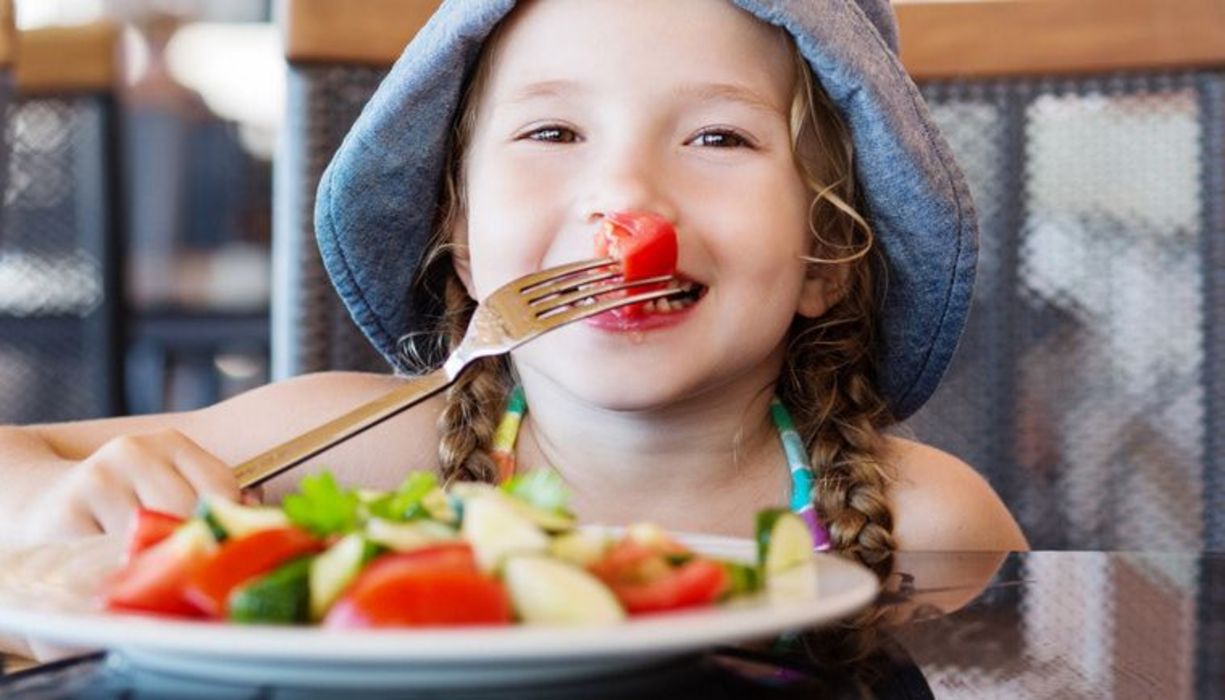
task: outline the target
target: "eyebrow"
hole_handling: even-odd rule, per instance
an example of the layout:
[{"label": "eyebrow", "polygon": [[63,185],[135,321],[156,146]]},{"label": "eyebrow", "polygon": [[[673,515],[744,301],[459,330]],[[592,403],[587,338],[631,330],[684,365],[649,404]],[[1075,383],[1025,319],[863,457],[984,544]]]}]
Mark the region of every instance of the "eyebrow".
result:
[{"label": "eyebrow", "polygon": [[[681,97],[691,98],[703,101],[734,101],[775,114],[781,112],[781,107],[748,87],[731,83],[711,82],[686,84],[673,93]],[[533,82],[515,90],[508,99],[508,103],[520,103],[539,98],[552,98],[585,91],[580,82],[562,79]]]},{"label": "eyebrow", "polygon": [[508,103],[521,103],[532,99],[556,97],[571,93],[582,91],[580,84],[574,81],[561,79],[534,82],[517,89],[509,96]]},{"label": "eyebrow", "polygon": [[704,101],[731,101],[743,103],[752,107],[765,110],[773,114],[781,112],[781,107],[750,88],[734,83],[714,83],[698,83],[686,85],[675,91],[679,96],[698,99]]}]

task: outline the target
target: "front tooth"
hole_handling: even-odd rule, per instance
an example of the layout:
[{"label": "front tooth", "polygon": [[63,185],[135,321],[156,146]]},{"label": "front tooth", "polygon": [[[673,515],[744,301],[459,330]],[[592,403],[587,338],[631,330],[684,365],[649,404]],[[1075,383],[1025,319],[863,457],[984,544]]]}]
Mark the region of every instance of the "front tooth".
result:
[{"label": "front tooth", "polygon": [[648,312],[654,312],[656,309],[656,300],[652,300],[644,303],[643,307],[644,311]]},{"label": "front tooth", "polygon": [[672,306],[668,299],[662,298],[657,301],[658,310],[662,312],[668,312],[672,310]]}]

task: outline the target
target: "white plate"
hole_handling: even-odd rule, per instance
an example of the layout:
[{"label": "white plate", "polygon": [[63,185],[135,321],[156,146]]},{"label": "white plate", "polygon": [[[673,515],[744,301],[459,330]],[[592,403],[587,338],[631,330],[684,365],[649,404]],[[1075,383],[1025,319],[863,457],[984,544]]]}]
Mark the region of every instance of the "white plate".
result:
[{"label": "white plate", "polygon": [[[113,614],[91,610],[88,593],[98,581],[100,563],[114,554],[79,545],[65,557],[65,549],[0,553],[0,632],[21,634],[45,643],[83,649],[103,648],[117,652],[136,668],[225,682],[322,688],[445,688],[506,686],[568,680],[655,665],[720,644],[772,636],[789,630],[813,627],[842,618],[870,602],[879,588],[875,576],[865,568],[830,555],[819,555],[817,566],[818,595],[807,601],[751,600],[740,605],[636,618],[611,626],[579,628],[549,627],[471,628],[460,630],[335,630],[266,626],[243,626]],[[703,536],[680,537],[699,552],[750,561],[754,549],[748,540]]]}]

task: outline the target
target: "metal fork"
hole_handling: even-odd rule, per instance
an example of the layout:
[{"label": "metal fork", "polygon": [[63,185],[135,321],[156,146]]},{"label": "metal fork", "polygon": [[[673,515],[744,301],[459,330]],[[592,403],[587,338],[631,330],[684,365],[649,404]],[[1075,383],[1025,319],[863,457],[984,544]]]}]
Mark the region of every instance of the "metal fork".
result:
[{"label": "metal fork", "polygon": [[547,332],[568,324],[621,306],[658,299],[677,294],[679,289],[668,288],[628,294],[618,298],[596,298],[612,292],[671,281],[674,277],[666,276],[601,284],[622,274],[610,257],[554,267],[516,279],[493,292],[476,310],[459,347],[455,349],[440,369],[426,375],[405,379],[403,385],[324,424],[270,449],[234,467],[233,472],[243,488],[255,486],[445,390],[474,359],[504,353]]}]

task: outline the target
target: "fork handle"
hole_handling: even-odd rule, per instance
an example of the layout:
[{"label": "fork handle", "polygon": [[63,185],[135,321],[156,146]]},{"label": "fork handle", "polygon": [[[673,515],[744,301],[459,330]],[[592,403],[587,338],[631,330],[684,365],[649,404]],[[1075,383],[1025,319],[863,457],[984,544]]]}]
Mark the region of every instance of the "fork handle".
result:
[{"label": "fork handle", "polygon": [[403,385],[334,419],[235,466],[233,472],[242,488],[256,486],[334,446],[398,414],[443,390],[452,382],[445,371],[441,369],[426,375],[406,379]]}]

